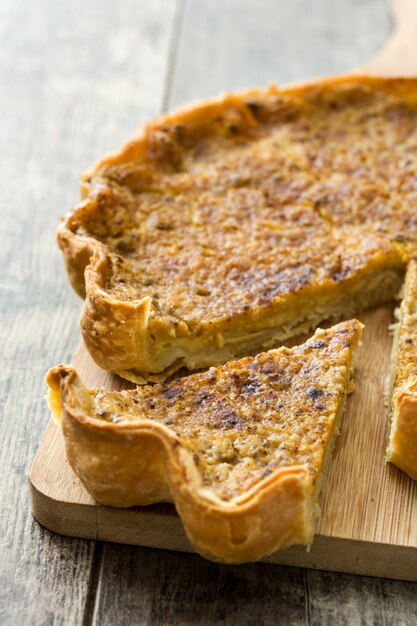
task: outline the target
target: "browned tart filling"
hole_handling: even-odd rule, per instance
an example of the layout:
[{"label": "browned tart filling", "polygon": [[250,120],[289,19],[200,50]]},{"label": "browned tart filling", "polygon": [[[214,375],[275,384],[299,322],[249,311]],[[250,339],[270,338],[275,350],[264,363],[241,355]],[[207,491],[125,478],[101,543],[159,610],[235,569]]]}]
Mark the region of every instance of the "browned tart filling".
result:
[{"label": "browned tart filling", "polygon": [[205,367],[313,328],[321,319],[345,317],[395,296],[401,284],[404,268],[417,242],[417,80],[354,77],[321,82],[281,91],[275,88],[229,96],[156,120],[122,150],[103,159],[83,180],[84,201],[65,218],[58,235],[74,288],[87,297],[82,320],[83,333],[91,354],[100,365],[135,381],[163,378],[183,365],[190,368]]}]

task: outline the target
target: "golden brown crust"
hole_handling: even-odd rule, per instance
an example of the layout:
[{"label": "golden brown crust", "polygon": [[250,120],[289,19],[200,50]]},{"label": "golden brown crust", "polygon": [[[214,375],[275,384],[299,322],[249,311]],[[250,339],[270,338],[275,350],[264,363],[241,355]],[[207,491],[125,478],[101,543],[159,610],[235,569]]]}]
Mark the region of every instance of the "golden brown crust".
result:
[{"label": "golden brown crust", "polygon": [[413,480],[417,480],[417,376],[413,376],[397,390],[395,398],[394,417],[393,415],[389,447],[387,453],[387,460],[396,465],[410,476]]},{"label": "golden brown crust", "polygon": [[412,258],[407,269],[403,298],[399,312],[399,320],[397,329],[393,354],[393,382],[392,397],[390,401],[390,423],[389,442],[387,452],[387,461],[392,462],[409,475],[412,479],[417,480],[417,341],[417,260]]},{"label": "golden brown crust", "polygon": [[241,562],[258,559],[278,549],[297,543],[309,545],[312,539],[321,474],[335,435],[344,397],[349,387],[351,359],[361,333],[362,325],[353,319],[324,331],[320,330],[306,343],[292,349],[282,348],[167,384],[121,392],[106,390],[87,390],[71,366],[60,365],[50,370],[47,376],[50,407],[62,425],[69,462],[88,490],[100,503],[122,507],[146,504],[173,499],[191,543],[203,556],[226,562]]},{"label": "golden brown crust", "polygon": [[320,81],[280,90],[275,87],[235,94],[159,117],[118,152],[103,158],[81,181],[85,200],[66,217],[57,233],[72,283],[80,294],[86,285],[86,300],[82,320],[83,335],[94,359],[102,366],[138,382],[163,378],[183,365],[192,369],[226,361],[234,356],[296,334],[303,325],[309,330],[328,317],[341,318],[395,297],[411,249],[416,249],[417,231],[414,214],[417,173],[416,157],[417,79],[388,79],[353,76]]}]

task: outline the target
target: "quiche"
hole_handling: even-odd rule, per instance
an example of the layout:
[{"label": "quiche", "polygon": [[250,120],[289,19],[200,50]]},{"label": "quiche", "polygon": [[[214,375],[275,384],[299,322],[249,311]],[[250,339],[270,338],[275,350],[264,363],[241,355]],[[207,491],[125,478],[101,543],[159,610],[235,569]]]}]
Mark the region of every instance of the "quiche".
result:
[{"label": "quiche", "polygon": [[69,463],[97,502],[120,508],[173,500],[191,544],[204,557],[230,563],[251,561],[293,544],[310,545],[318,512],[317,500],[322,482],[324,468],[337,432],[346,393],[350,390],[350,375],[353,355],[362,331],[361,323],[352,319],[325,330],[319,330],[304,344],[291,348],[282,347],[167,383],[148,385],[121,392],[105,389],[87,390],[72,366],[60,365],[50,370],[47,376],[50,406],[63,431]]},{"label": "quiche", "polygon": [[81,323],[85,343],[96,363],[135,382],[163,380],[183,366],[192,370],[212,366],[246,354],[276,346],[288,338],[315,329],[322,319],[347,319],[359,312],[397,296],[409,258],[416,250],[417,228],[417,79],[389,79],[353,76],[319,81],[285,89],[252,90],[192,106],[154,120],[118,152],[104,157],[81,181],[83,201],[63,219],[57,234],[72,285],[85,299]]},{"label": "quiche", "polygon": [[387,452],[387,460],[393,463],[409,475],[412,479],[417,480],[417,357],[417,260],[413,259],[408,266],[404,288],[404,294],[398,313],[399,320],[396,328],[392,361],[392,373],[391,380],[392,394],[389,409],[389,442]]}]

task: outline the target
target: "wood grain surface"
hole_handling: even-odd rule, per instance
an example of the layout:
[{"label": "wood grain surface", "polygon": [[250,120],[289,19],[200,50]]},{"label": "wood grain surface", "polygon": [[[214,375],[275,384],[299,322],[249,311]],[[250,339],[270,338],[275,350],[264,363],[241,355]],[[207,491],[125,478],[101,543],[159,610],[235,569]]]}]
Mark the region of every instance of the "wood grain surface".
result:
[{"label": "wood grain surface", "polygon": [[117,148],[140,124],[163,108],[223,91],[273,81],[280,83],[348,70],[375,54],[390,32],[389,3],[383,0],[256,0],[190,1],[82,0],[3,0],[0,9],[0,89],[1,201],[0,294],[2,346],[1,389],[1,479],[0,624],[50,624],[369,624],[406,625],[415,623],[416,584],[262,564],[229,568],[211,564],[194,555],[66,538],[46,532],[31,518],[25,476],[46,424],[43,376],[48,366],[70,359],[79,341],[78,323],[80,302],[69,289],[53,234],[59,216],[77,201],[77,176],[106,150]]}]

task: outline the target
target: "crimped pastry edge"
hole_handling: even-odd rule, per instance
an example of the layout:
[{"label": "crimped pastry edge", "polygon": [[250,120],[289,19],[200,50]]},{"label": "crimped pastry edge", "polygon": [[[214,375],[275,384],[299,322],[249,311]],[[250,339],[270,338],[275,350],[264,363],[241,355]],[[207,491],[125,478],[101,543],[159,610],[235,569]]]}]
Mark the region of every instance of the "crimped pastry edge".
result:
[{"label": "crimped pastry edge", "polygon": [[88,398],[86,390],[73,366],[59,365],[48,372],[46,381],[50,387],[49,404],[55,416],[59,416],[64,435],[67,455],[70,465],[88,490],[99,503],[119,507],[125,507],[173,500],[191,543],[205,557],[227,563],[238,563],[256,560],[279,549],[298,543],[310,545],[313,534],[313,485],[306,466],[300,465],[278,469],[246,493],[228,502],[221,501],[213,492],[203,487],[190,452],[180,445],[168,428],[151,420],[144,420],[139,423],[110,424],[88,416]]}]

